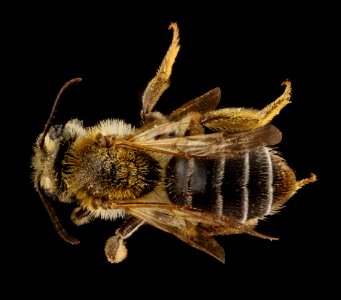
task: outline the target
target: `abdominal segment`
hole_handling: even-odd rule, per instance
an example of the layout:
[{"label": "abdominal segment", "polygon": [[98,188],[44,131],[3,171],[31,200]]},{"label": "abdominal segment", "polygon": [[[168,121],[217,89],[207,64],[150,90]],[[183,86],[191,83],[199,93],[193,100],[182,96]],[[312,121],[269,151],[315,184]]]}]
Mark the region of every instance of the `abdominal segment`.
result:
[{"label": "abdominal segment", "polygon": [[233,159],[215,159],[173,158],[168,165],[166,173],[166,181],[167,191],[172,202],[178,204],[187,205],[220,215],[224,215],[235,219],[242,222],[255,218],[260,218],[270,213],[274,207],[281,205],[288,200],[294,190],[296,180],[292,171],[278,155],[272,153],[270,149],[266,147],[262,147]]}]

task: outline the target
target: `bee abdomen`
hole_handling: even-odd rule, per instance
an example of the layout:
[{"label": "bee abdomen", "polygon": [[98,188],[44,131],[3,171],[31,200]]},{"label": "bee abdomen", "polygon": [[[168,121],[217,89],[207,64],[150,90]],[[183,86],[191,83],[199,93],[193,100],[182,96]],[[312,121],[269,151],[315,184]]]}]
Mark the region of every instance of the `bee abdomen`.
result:
[{"label": "bee abdomen", "polygon": [[213,212],[218,215],[225,215],[243,222],[255,218],[259,218],[269,214],[275,208],[279,207],[288,200],[295,190],[295,184],[296,180],[293,172],[280,157],[272,153],[269,148],[264,147],[254,151],[247,153],[240,157],[232,159],[219,159],[203,160],[195,159],[173,158],[170,162],[167,168],[167,190],[171,201],[178,204],[187,205]]}]

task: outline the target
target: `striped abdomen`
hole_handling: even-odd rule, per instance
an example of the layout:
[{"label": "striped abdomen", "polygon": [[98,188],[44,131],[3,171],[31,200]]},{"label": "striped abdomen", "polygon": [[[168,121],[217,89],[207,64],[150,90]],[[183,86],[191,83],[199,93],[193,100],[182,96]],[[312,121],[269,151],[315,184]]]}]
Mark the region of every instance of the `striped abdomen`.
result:
[{"label": "striped abdomen", "polygon": [[225,215],[236,219],[242,222],[255,218],[263,217],[286,202],[295,191],[295,184],[296,180],[293,172],[279,156],[272,153],[269,148],[264,147],[254,151],[247,153],[240,157],[232,159],[199,159],[172,158],[167,168],[167,176],[166,181],[167,187],[167,191],[172,202],[177,204],[188,205],[210,211],[218,215]]}]

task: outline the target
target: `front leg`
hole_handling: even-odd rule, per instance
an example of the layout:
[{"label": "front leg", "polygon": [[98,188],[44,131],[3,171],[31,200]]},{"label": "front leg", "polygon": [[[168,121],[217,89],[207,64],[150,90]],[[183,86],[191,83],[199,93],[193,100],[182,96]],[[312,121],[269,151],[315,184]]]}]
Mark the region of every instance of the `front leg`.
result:
[{"label": "front leg", "polygon": [[125,245],[125,240],[129,238],[140,226],[144,224],[144,221],[135,217],[129,217],[125,222],[120,228],[116,230],[116,234],[108,239],[105,246],[105,254],[109,262],[114,263],[118,263],[124,260],[127,256],[127,248]]}]

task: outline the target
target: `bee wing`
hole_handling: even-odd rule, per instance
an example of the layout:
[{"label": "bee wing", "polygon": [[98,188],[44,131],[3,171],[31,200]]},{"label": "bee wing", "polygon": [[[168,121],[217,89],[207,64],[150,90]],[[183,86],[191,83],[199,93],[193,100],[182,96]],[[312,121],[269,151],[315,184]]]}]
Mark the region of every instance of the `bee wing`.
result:
[{"label": "bee wing", "polygon": [[186,206],[182,206],[170,204],[152,203],[141,203],[133,202],[131,203],[123,202],[121,203],[115,203],[113,208],[117,207],[124,208],[130,214],[145,221],[147,223],[159,229],[174,235],[191,246],[200,250],[214,257],[224,263],[225,261],[225,254],[224,250],[213,237],[215,235],[220,235],[245,233],[264,238],[272,239],[272,238],[253,231],[253,226],[241,223],[225,216],[218,216],[214,214]]},{"label": "bee wing", "polygon": [[221,95],[220,88],[217,87],[198,97],[186,103],[177,109],[167,116],[167,120],[158,120],[147,123],[142,127],[135,130],[132,136],[130,136],[130,140],[148,140],[166,134],[172,134],[176,135],[186,129],[187,129],[191,121],[191,114],[196,113],[205,113],[211,111],[215,109],[219,103]]},{"label": "bee wing", "polygon": [[135,130],[131,135],[126,138],[129,142],[150,141],[154,141],[155,139],[159,139],[164,135],[172,135],[177,136],[179,132],[184,132],[188,127],[191,121],[191,116],[187,116],[177,121],[168,121],[162,122],[155,121],[147,124],[140,128]]},{"label": "bee wing", "polygon": [[218,106],[220,99],[221,95],[221,91],[219,87],[217,87],[198,97],[186,103],[177,109],[172,112],[168,117],[171,121],[176,121],[180,119],[190,113],[196,112],[203,113],[208,112],[213,110]]},{"label": "bee wing", "polygon": [[155,133],[145,132],[144,138],[138,137],[133,137],[133,139],[125,139],[117,140],[116,144],[139,149],[146,151],[153,151],[183,157],[214,158],[225,157],[225,158],[238,156],[262,146],[270,146],[279,143],[281,139],[281,133],[277,128],[270,124],[251,131],[236,133],[219,132],[210,134],[196,135],[182,137],[162,138],[154,140],[150,138],[157,135],[156,133],[166,132],[168,130],[170,131],[180,124],[163,124],[158,128],[153,131]]},{"label": "bee wing", "polygon": [[159,207],[159,205],[155,205],[155,207],[147,207],[149,208],[138,207],[129,209],[129,213],[134,216],[144,220],[147,223],[159,229],[169,233],[175,236],[186,243],[214,257],[224,263],[225,259],[224,249],[220,246],[214,238],[197,225],[198,216],[194,216],[189,212],[176,209],[170,205],[167,207]]}]

